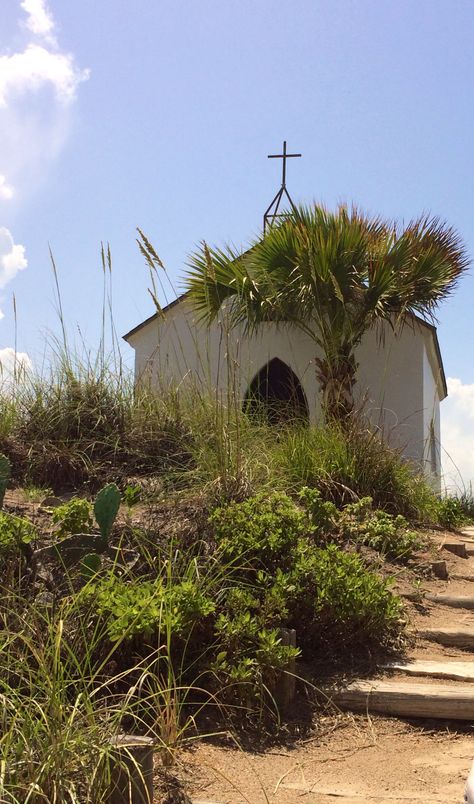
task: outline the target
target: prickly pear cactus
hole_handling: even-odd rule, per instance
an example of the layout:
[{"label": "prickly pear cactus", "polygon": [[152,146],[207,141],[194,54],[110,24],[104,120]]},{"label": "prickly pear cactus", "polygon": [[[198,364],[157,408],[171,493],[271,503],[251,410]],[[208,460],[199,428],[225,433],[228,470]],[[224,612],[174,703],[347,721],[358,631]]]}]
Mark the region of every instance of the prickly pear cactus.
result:
[{"label": "prickly pear cactus", "polygon": [[121,500],[120,492],[116,484],[111,483],[100,490],[96,498],[94,506],[94,514],[101,533],[103,551],[107,547],[108,539],[118,512]]},{"label": "prickly pear cactus", "polygon": [[88,581],[92,578],[97,574],[101,567],[101,557],[96,553],[88,553],[82,560],[80,564],[80,568],[81,574],[84,580]]},{"label": "prickly pear cactus", "polygon": [[11,471],[11,467],[9,459],[4,454],[0,453],[0,510],[2,507],[6,489],[10,477]]}]

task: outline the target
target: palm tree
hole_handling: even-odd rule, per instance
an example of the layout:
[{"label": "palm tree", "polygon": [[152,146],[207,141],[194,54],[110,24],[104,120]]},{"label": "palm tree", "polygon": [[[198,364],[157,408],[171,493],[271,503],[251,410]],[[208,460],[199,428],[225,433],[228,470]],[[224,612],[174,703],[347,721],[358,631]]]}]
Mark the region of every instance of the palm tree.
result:
[{"label": "palm tree", "polygon": [[342,205],[333,213],[319,205],[298,207],[242,253],[232,248],[211,248],[204,244],[190,259],[186,287],[201,320],[209,323],[217,317],[224,302],[232,325],[243,324],[250,334],[266,322],[291,323],[312,338],[320,355],[315,357],[317,375],[327,416],[343,420],[352,412],[354,405],[353,389],[357,371],[355,350],[365,332],[383,321],[398,329],[412,313],[432,319],[440,301],[452,292],[458,279],[469,263],[464,245],[455,230],[437,218],[424,216],[402,228],[378,217],[372,218],[355,208],[349,210]]}]

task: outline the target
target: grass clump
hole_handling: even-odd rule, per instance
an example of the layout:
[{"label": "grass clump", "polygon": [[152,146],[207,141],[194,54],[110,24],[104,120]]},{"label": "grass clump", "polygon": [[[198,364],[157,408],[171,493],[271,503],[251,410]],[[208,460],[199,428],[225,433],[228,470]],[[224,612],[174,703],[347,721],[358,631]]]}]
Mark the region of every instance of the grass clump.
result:
[{"label": "grass clump", "polygon": [[474,501],[471,494],[465,492],[459,496],[451,495],[447,495],[439,499],[437,503],[437,519],[439,524],[447,530],[455,530],[474,521]]},{"label": "grass clump", "polygon": [[322,426],[290,428],[281,433],[277,447],[278,464],[289,488],[299,489],[306,486],[319,489],[324,499],[333,501],[338,507],[371,495],[375,507],[396,514],[420,521],[430,521],[435,516],[436,498],[424,479],[403,457],[400,452],[388,445],[376,434],[354,420],[351,426],[345,427],[332,423]]},{"label": "grass clump", "polygon": [[109,480],[120,480],[132,475],[162,474],[185,471],[192,461],[190,446],[192,439],[188,429],[181,419],[179,409],[172,405],[171,398],[162,399],[144,390],[136,395],[131,378],[122,373],[115,373],[105,365],[89,365],[66,354],[55,362],[48,377],[28,377],[11,397],[8,404],[15,407],[15,416],[9,416],[9,426],[0,430],[0,447],[11,461],[13,479],[25,485],[52,488],[56,493],[84,488],[95,489]]}]

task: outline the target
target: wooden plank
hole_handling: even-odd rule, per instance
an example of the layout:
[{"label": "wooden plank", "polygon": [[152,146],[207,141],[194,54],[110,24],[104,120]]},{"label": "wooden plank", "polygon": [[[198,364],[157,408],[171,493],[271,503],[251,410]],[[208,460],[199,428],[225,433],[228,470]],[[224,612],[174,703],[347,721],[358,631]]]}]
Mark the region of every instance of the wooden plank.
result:
[{"label": "wooden plank", "polygon": [[426,593],[424,598],[430,601],[436,603],[450,607],[458,608],[462,608],[470,610],[474,610],[474,595],[460,595],[436,594]]},{"label": "wooden plank", "polygon": [[397,670],[409,675],[416,676],[426,676],[435,678],[474,682],[474,661],[446,661],[417,660],[409,662],[391,663],[382,666],[385,668]]},{"label": "wooden plank", "polygon": [[462,542],[443,542],[442,548],[458,556],[463,558],[467,558],[466,545]]},{"label": "wooden plank", "polygon": [[459,628],[442,627],[438,628],[428,628],[417,632],[417,636],[447,646],[452,646],[474,650],[474,628]]},{"label": "wooden plank", "polygon": [[399,717],[407,717],[445,719],[468,721],[474,720],[474,684],[445,685],[437,684],[424,684],[393,680],[374,680],[370,681],[360,681],[350,684],[344,689],[333,694],[332,699],[336,705],[343,709],[360,712],[376,712]]}]

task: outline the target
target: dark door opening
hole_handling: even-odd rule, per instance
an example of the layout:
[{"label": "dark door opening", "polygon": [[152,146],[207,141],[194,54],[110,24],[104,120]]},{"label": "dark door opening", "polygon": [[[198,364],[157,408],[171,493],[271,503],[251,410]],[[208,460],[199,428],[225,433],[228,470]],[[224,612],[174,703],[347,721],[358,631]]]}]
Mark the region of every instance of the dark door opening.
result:
[{"label": "dark door opening", "polygon": [[289,366],[279,359],[275,357],[259,371],[252,381],[244,399],[244,411],[250,414],[263,416],[272,424],[287,423],[296,419],[307,421],[309,417],[308,407],[305,395],[299,379]]}]

